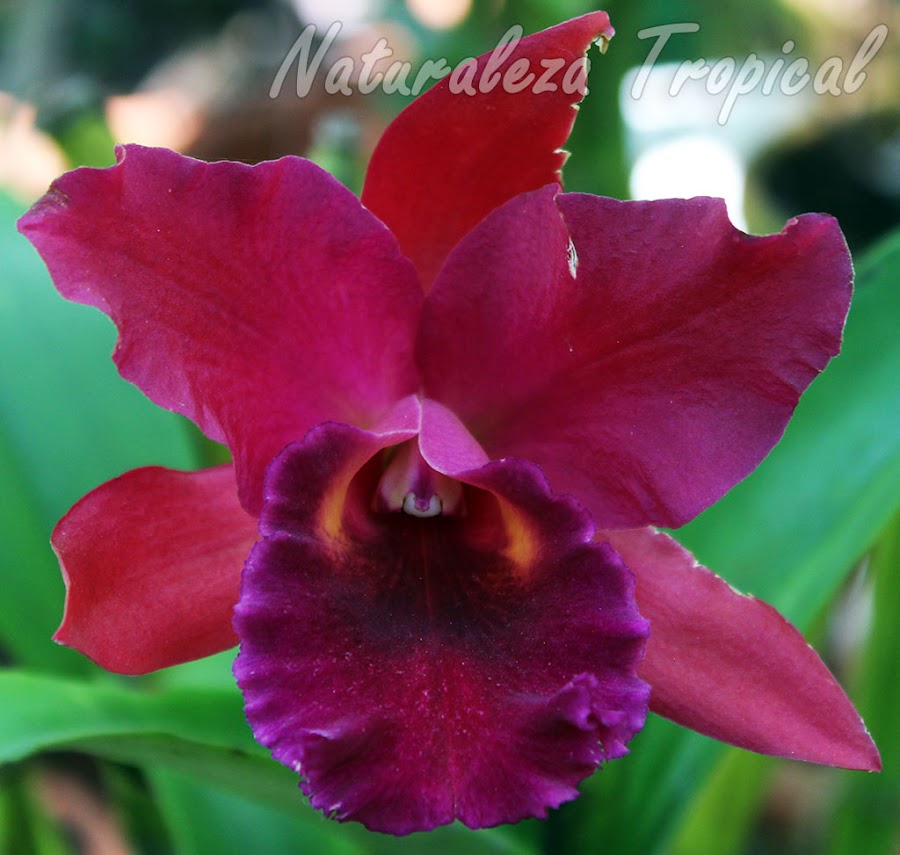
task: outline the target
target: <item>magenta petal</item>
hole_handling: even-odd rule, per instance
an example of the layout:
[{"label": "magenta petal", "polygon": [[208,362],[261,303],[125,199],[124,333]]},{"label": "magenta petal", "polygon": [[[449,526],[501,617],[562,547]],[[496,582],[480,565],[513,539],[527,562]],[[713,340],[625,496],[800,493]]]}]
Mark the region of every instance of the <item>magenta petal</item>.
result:
[{"label": "magenta petal", "polygon": [[768,604],[736,592],[723,580],[697,564],[691,555],[665,534],[643,529],[603,533],[637,576],[637,597],[641,612],[651,620],[651,635],[639,674],[652,685],[651,709],[678,723],[715,738],[757,752],[845,768],[876,771],[882,768],[878,752],[855,708],[824,664],[796,629]]},{"label": "magenta petal", "polygon": [[333,528],[335,515],[303,497],[333,495],[333,482],[346,483],[347,461],[372,448],[371,435],[344,425],[325,425],[284,451],[270,468],[262,526],[271,534],[255,548],[245,570],[235,621],[242,649],[234,667],[256,738],[303,777],[302,786],[313,806],[340,820],[357,820],[372,829],[401,835],[458,820],[475,828],[537,816],[577,795],[576,784],[604,760],[625,754],[625,743],[643,725],[647,687],[633,676],[647,630],[631,599],[633,580],[611,548],[594,543],[589,517],[570,500],[551,496],[535,466],[511,461],[487,465],[479,476],[494,492],[466,487],[465,514],[427,518],[370,512],[366,498],[383,469],[378,457],[365,466],[351,485],[339,528]]},{"label": "magenta petal", "polygon": [[[405,253],[415,264],[424,285],[429,286],[451,247],[490,211],[517,194],[558,180],[566,156],[562,149],[574,123],[577,103],[584,97],[584,54],[594,39],[613,35],[606,12],[594,12],[521,39],[515,46],[480,57],[474,65],[470,94],[448,76],[412,102],[386,130],[372,156],[362,197],[363,202],[394,231]],[[514,64],[527,66],[511,87],[503,82]],[[531,72],[533,85],[514,85],[526,80]]]},{"label": "magenta petal", "polygon": [[121,334],[114,357],[123,376],[135,383],[158,404],[192,418],[211,438],[228,443],[235,458],[242,501],[251,513],[259,512],[264,467],[286,443],[302,438],[312,425],[332,418],[369,427],[391,404],[417,387],[410,354],[422,293],[411,265],[401,255],[394,237],[351,193],[313,163],[294,157],[251,167],[235,163],[202,163],[165,150],[128,146],[117,150],[119,164],[107,169],[78,169],[60,178],[20,222],[20,229],[36,245],[64,297],[99,307],[113,318]]},{"label": "magenta petal", "polygon": [[513,455],[539,463],[555,490],[571,492],[587,505],[600,527],[629,528],[649,523],[678,526],[694,516],[752,471],[780,437],[802,391],[838,349],[850,295],[851,268],[845,242],[833,218],[810,214],[791,221],[780,235],[750,237],[732,228],[721,200],[706,199],[627,202],[581,195],[559,195],[553,185],[515,198],[489,216],[454,249],[426,301],[417,350],[427,393],[457,413],[492,459]]},{"label": "magenta petal", "polygon": [[139,674],[206,656],[232,646],[238,641],[231,626],[232,610],[238,598],[241,569],[257,536],[257,523],[238,503],[232,466],[226,466],[187,474],[155,467],[134,470],[106,483],[82,498],[59,522],[51,537],[67,583],[66,613],[54,640],[79,650],[105,669],[126,674]]}]

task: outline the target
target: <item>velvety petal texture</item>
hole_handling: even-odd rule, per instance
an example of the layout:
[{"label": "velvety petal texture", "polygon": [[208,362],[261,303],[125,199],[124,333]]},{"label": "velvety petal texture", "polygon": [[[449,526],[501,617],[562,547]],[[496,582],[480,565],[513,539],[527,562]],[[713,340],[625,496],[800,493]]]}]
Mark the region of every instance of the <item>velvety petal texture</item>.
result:
[{"label": "velvety petal texture", "polygon": [[639,674],[652,685],[651,710],[687,727],[748,750],[850,769],[881,770],[880,756],[860,717],[833,676],[798,631],[768,604],[735,591],[723,580],[695,562],[694,557],[667,535],[648,529],[602,533],[637,575],[637,597],[641,612],[651,620],[651,636]]},{"label": "velvety petal texture", "polygon": [[114,357],[121,373],[158,404],[192,418],[211,438],[227,443],[235,458],[242,501],[251,514],[260,511],[265,465],[289,442],[301,439],[312,425],[334,418],[368,428],[417,383],[410,355],[422,294],[411,264],[402,257],[394,237],[339,182],[307,160],[291,157],[250,167],[239,163],[204,163],[164,150],[129,146],[118,149],[119,164],[107,169],[79,169],[62,176],[20,222],[20,230],[36,245],[64,297],[99,307],[113,318],[121,333]]},{"label": "velvety petal texture", "polygon": [[750,237],[731,226],[722,200],[705,199],[626,202],[577,194],[560,194],[554,184],[510,200],[469,233],[452,252],[427,298],[417,349],[427,394],[449,408],[468,426],[491,458],[518,456],[539,463],[555,490],[574,493],[592,512],[599,527],[628,528],[651,523],[673,526],[685,523],[751,472],[779,439],[802,391],[838,350],[850,297],[852,272],[846,244],[834,218],[809,214],[789,222],[782,234]]},{"label": "velvety petal texture", "polygon": [[247,514],[238,502],[233,467],[225,466],[189,474],[156,467],[134,470],[102,485],[81,499],[56,526],[52,538],[67,585],[66,612],[54,640],[77,649],[107,670],[125,674],[139,674],[209,655],[232,646],[238,641],[231,625],[233,607],[238,597],[242,566],[257,536],[257,520]]},{"label": "velvety petal texture", "polygon": [[586,94],[584,54],[594,40],[614,34],[605,12],[594,12],[522,39],[472,61],[470,70],[445,78],[411,103],[388,127],[371,157],[361,201],[392,229],[427,289],[451,248],[490,211],[520,193],[561,181],[560,173],[566,156],[562,149],[574,123],[577,104]]},{"label": "velvety petal texture", "polygon": [[256,738],[299,774],[313,806],[340,820],[357,820],[374,830],[403,834],[459,820],[475,828],[537,816],[577,795],[576,784],[605,760],[619,757],[645,717],[647,686],[634,676],[647,630],[632,601],[633,578],[612,548],[592,542],[593,525],[573,500],[552,496],[537,468],[520,461],[496,462],[468,475],[482,487],[465,486],[465,512],[424,518],[370,511],[370,498],[396,448],[371,459],[342,493],[346,498],[339,529],[315,497],[334,495],[333,483],[346,484],[347,460],[355,463],[373,449],[373,439],[363,431],[332,423],[285,449],[270,469],[261,529],[268,535],[254,549],[246,567],[235,623],[242,645],[235,669]]}]

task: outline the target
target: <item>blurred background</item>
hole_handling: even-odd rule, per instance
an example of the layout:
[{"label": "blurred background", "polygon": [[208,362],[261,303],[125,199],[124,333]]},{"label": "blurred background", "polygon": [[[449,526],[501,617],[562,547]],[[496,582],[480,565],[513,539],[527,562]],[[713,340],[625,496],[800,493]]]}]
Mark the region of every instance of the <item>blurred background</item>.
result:
[{"label": "blurred background", "polygon": [[[881,748],[886,770],[880,777],[818,768],[738,752],[654,718],[632,744],[633,754],[585,782],[582,797],[543,822],[478,833],[454,827],[397,841],[326,821],[302,803],[293,778],[253,744],[230,673],[231,653],[140,679],[115,678],[49,641],[62,613],[64,588],[47,539],[55,521],[85,492],[128,469],[151,463],[192,470],[222,458],[186,421],[158,410],[117,376],[109,358],[116,334],[105,317],[59,299],[32,247],[15,233],[14,222],[58,174],[77,165],[112,165],[115,142],[165,146],[199,158],[253,162],[292,154],[310,157],[358,192],[373,145],[388,122],[412,99],[401,83],[363,95],[351,74],[344,94],[328,84],[329,70],[348,56],[356,69],[381,38],[394,53],[378,69],[406,61],[410,88],[423,62],[444,58],[450,67],[494,48],[512,24],[531,33],[598,7],[574,0],[226,0],[0,0],[0,662],[0,853],[112,855],[116,853],[318,853],[441,852],[726,855],[900,852],[900,537],[897,514],[900,477],[900,235],[900,6],[879,0],[686,0],[619,0],[605,4],[617,33],[605,55],[591,49],[590,93],[579,112],[564,175],[568,189],[618,197],[724,196],[735,224],[756,234],[777,231],[796,213],[825,210],[839,218],[855,259],[858,283],[843,353],[806,395],[782,443],[751,478],[677,535],[701,560],[736,586],[772,602],[804,631],[848,688]],[[298,94],[297,42],[309,24],[316,25],[309,52],[322,60],[307,93]]]}]

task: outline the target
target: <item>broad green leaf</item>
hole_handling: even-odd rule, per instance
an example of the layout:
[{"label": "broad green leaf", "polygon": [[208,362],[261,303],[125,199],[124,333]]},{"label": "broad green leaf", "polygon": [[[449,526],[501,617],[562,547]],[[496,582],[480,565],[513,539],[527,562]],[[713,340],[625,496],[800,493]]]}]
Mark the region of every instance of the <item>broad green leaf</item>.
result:
[{"label": "broad green leaf", "polygon": [[0,256],[5,260],[0,280],[0,363],[5,367],[0,377],[0,413],[11,443],[34,485],[36,507],[51,524],[76,500],[103,480],[135,466],[157,463],[189,469],[194,465],[194,449],[183,419],[153,406],[136,388],[119,377],[110,358],[116,337],[114,326],[96,310],[64,301],[56,292],[39,257],[27,241],[15,232],[15,221],[24,209],[0,196]]},{"label": "broad green leaf", "polygon": [[202,786],[193,778],[161,769],[151,773],[150,778],[163,812],[169,823],[177,852],[181,855],[243,855],[248,852],[313,852],[325,855],[427,855],[435,851],[446,855],[527,855],[534,852],[533,847],[515,844],[505,830],[471,831],[456,825],[400,839],[367,831],[356,823],[339,824],[328,820],[301,803],[295,792],[293,809],[288,812],[241,798],[216,786]]},{"label": "broad green leaf", "polygon": [[237,689],[175,687],[161,690],[143,690],[112,681],[84,682],[10,671],[0,674],[0,763],[14,761],[48,750],[74,750],[132,765],[170,768],[287,811],[293,811],[308,822],[318,822],[318,816],[301,802],[296,776],[275,761],[254,742],[243,715],[242,700]]},{"label": "broad green leaf", "polygon": [[36,252],[15,230],[15,221],[24,208],[0,195],[0,359],[0,514],[3,518],[0,543],[0,565],[3,569],[4,595],[0,605],[0,643],[17,661],[37,667],[84,672],[89,665],[78,655],[57,649],[49,640],[62,614],[63,586],[48,542],[52,526],[74,501],[98,484],[135,466],[158,463],[178,468],[194,468],[196,454],[183,420],[152,405],[137,389],[120,379],[109,357],[116,336],[112,325],[95,310],[67,303],[56,293]]},{"label": "broad green leaf", "polygon": [[297,790],[297,778],[286,768],[262,753],[258,746],[252,745],[231,747],[220,745],[211,745],[170,735],[153,735],[136,733],[127,735],[112,735],[76,739],[61,745],[67,750],[74,750],[123,764],[150,768],[163,767],[191,776],[198,780],[214,783],[223,789],[280,810],[290,812],[302,807],[302,801]]},{"label": "broad green leaf", "polygon": [[0,518],[0,538],[5,595],[0,604],[0,645],[8,658],[43,667],[87,671],[87,663],[75,654],[56,647],[50,639],[55,620],[61,615],[64,589],[55,558],[49,546],[47,525],[34,503],[27,500],[31,488],[27,473],[13,450],[4,425],[0,423]]},{"label": "broad green leaf", "polygon": [[682,819],[683,823],[672,845],[673,855],[741,855],[764,796],[766,787],[779,763],[773,758],[729,748]]},{"label": "broad green leaf", "polygon": [[[20,760],[43,750],[76,750],[132,765],[168,769],[293,817],[295,821],[322,828],[322,817],[304,803],[297,786],[297,776],[276,762],[253,740],[244,718],[241,698],[236,688],[229,689],[176,686],[157,690],[137,689],[126,683],[107,681],[84,682],[11,671],[0,672],[0,763]],[[364,841],[363,853],[425,853],[440,845],[441,851],[491,855],[495,853],[528,853],[532,851],[501,829],[475,833],[455,825],[428,835],[413,835],[400,842],[370,833],[355,824],[335,828],[334,832],[353,842]]]},{"label": "broad green leaf", "polygon": [[834,815],[828,855],[875,855],[900,851],[900,701],[900,684],[897,667],[900,647],[900,517],[895,517],[873,553],[870,569],[874,582],[874,612],[871,635],[863,653],[859,691],[859,708],[881,752],[884,771],[878,775],[854,776],[845,781],[845,799]]},{"label": "broad green leaf", "polygon": [[179,746],[226,749],[242,760],[263,760],[265,752],[254,743],[243,715],[242,700],[237,689],[175,687],[163,690],[139,690],[128,683],[106,679],[88,682],[11,670],[0,671],[0,763],[17,761],[41,751],[61,748],[81,741],[110,739],[110,745],[117,745],[116,738],[179,740]]},{"label": "broad green leaf", "polygon": [[235,658],[235,650],[231,649],[202,659],[191,661],[156,672],[149,678],[163,687],[182,686],[212,688],[226,688],[234,690],[235,682],[232,672],[232,665]]},{"label": "broad green leaf", "polygon": [[202,786],[190,777],[164,769],[154,769],[149,776],[154,794],[170,831],[174,850],[181,855],[244,855],[248,853],[315,852],[324,855],[365,855],[365,850],[350,840],[351,835],[341,834],[343,830],[321,817],[308,817],[310,812],[294,794],[297,814],[302,814],[305,821],[212,786]]},{"label": "broad green leaf", "polygon": [[[518,841],[504,829],[473,832],[458,824],[398,840],[369,832],[355,823],[340,825],[326,821],[320,813],[311,809],[299,793],[297,776],[266,755],[256,754],[262,750],[254,745],[251,754],[239,747],[229,749],[186,741],[168,736],[110,736],[73,741],[65,747],[147,769],[163,802],[162,807],[176,840],[203,851],[228,852],[220,849],[203,849],[202,844],[214,836],[181,828],[182,816],[172,803],[173,795],[166,790],[173,786],[179,794],[191,789],[195,794],[189,804],[208,803],[210,811],[217,812],[232,804],[236,813],[259,820],[264,816],[274,838],[300,837],[319,841],[329,838],[339,854],[360,852],[369,855],[427,855],[436,849],[451,855],[532,855],[534,848]],[[278,847],[267,850],[263,847],[260,851],[282,851]],[[318,842],[312,851],[323,851]],[[192,806],[191,817],[197,819]]]},{"label": "broad green leaf", "polygon": [[679,540],[694,550],[700,560],[737,587],[768,600],[803,629],[830,600],[854,563],[866,550],[900,504],[900,337],[897,333],[897,319],[900,315],[900,235],[898,231],[857,262],[856,288],[841,354],[804,395],[782,440],[756,472],[713,507],[676,534]]},{"label": "broad green leaf", "polygon": [[651,715],[645,727],[629,744],[631,754],[602,768],[582,785],[582,797],[553,813],[543,829],[544,852],[588,851],[602,840],[606,851],[622,855],[650,855],[667,851],[665,843],[686,805],[711,772],[725,748],[722,744],[680,727],[664,719]]}]

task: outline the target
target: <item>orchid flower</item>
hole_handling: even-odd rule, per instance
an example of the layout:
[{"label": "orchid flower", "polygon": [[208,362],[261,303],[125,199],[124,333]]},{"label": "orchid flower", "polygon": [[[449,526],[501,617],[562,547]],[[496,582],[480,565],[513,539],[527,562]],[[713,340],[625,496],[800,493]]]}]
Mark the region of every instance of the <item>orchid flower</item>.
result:
[{"label": "orchid flower", "polygon": [[[169,151],[125,145],[112,168],[68,172],[20,221],[64,297],[101,308],[119,327],[115,359],[122,376],[229,448],[234,464],[191,473],[143,467],[100,486],[73,506],[52,534],[67,586],[66,614],[55,638],[115,673],[140,674],[241,645],[234,669],[255,738],[295,771],[314,808],[399,835],[454,821],[479,828],[536,816],[577,796],[577,784],[600,765],[622,755],[650,709],[696,731],[754,751],[855,769],[878,770],[879,755],[849,699],[803,637],[769,605],[734,591],[656,527],[677,527],[691,519],[751,472],[778,441],[801,393],[839,348],[853,277],[845,241],[834,219],[813,213],[791,220],[780,234],[752,238],[731,226],[721,199],[621,201],[561,191],[562,150],[585,88],[479,86],[475,94],[454,93],[446,79],[411,104],[387,129],[371,160],[361,201],[315,164],[295,156],[254,166],[199,162]],[[523,39],[502,64],[581,63],[590,43],[613,32],[600,11]],[[488,54],[472,68],[476,85],[491,68]]]}]

